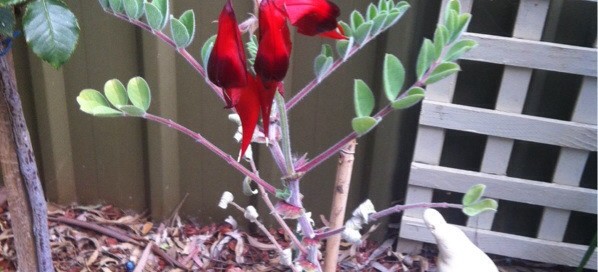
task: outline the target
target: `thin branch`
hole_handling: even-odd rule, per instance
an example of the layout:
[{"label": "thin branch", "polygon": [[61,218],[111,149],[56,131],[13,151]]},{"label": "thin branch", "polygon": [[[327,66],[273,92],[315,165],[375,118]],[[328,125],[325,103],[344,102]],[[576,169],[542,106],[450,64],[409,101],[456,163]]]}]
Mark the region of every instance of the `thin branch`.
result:
[{"label": "thin branch", "polygon": [[190,137],[198,142],[217,155],[234,168],[257,183],[263,186],[266,191],[271,194],[276,194],[276,188],[265,181],[258,176],[254,173],[242,165],[228,154],[209,141],[200,134],[193,131],[184,126],[177,123],[175,121],[158,116],[147,113],[142,117],[148,120],[153,121],[165,125],[178,131]]},{"label": "thin branch", "polygon": [[95,231],[104,235],[112,237],[120,241],[130,243],[139,246],[143,246],[143,243],[140,242],[127,235],[109,228],[104,227],[100,225],[94,223],[63,217],[48,217],[48,220],[51,221],[66,224],[83,228]]},{"label": "thin branch", "polygon": [[372,221],[376,221],[383,217],[388,216],[392,214],[401,212],[408,209],[421,208],[453,208],[462,209],[464,205],[443,202],[441,203],[417,203],[405,205],[396,205],[392,207],[383,210],[370,215],[369,218]]}]

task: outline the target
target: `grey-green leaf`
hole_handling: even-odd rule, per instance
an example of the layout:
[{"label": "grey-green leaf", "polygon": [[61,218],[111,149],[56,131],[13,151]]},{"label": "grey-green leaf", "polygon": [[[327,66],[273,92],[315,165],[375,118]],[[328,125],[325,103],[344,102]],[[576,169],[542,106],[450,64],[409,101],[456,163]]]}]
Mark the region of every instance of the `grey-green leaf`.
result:
[{"label": "grey-green leaf", "polygon": [[370,116],[373,110],[375,101],[374,95],[368,85],[363,81],[357,78],[354,82],[354,101],[356,113],[357,117],[361,117]]},{"label": "grey-green leaf", "polygon": [[319,55],[314,61],[314,71],[317,78],[318,82],[322,80],[323,76],[329,71],[332,66],[333,62],[333,58],[332,57],[328,57],[325,55]]},{"label": "grey-green leaf", "polygon": [[468,189],[468,190],[464,195],[462,200],[462,204],[467,207],[476,202],[480,200],[483,195],[486,188],[487,187],[483,184],[476,184]]},{"label": "grey-green leaf", "polygon": [[147,83],[143,78],[139,77],[135,77],[130,80],[127,85],[127,92],[129,99],[133,105],[145,111],[147,111],[150,105],[151,100],[151,96],[150,89]]},{"label": "grey-green leaf", "polygon": [[403,86],[405,77],[405,71],[403,66],[399,59],[395,56],[390,54],[386,54],[384,61],[383,72],[383,80],[384,90],[387,97],[392,103],[396,98]]},{"label": "grey-green leaf", "polygon": [[435,52],[434,45],[431,40],[425,39],[420,50],[417,60],[416,66],[416,70],[417,80],[421,79],[432,63],[435,59]]},{"label": "grey-green leaf", "polygon": [[152,29],[157,30],[162,30],[164,21],[166,21],[166,17],[155,4],[151,3],[145,3],[145,14],[148,24]]},{"label": "grey-green leaf", "polygon": [[438,25],[435,31],[434,37],[434,41],[433,39],[435,50],[436,58],[440,57],[442,53],[442,51],[447,42],[449,33],[448,34],[448,30],[445,26],[441,25]]},{"label": "grey-green leaf", "polygon": [[346,23],[343,21],[339,21],[338,23],[342,29],[344,34],[348,37],[351,37],[353,32],[351,26],[350,26]]},{"label": "grey-green leaf", "polygon": [[385,12],[381,13],[380,13],[372,20],[370,21],[373,23],[372,30],[371,29],[372,34],[376,34],[382,30],[382,29],[385,25],[385,23],[388,17],[388,14]]},{"label": "grey-green leaf", "polygon": [[99,0],[99,2],[101,6],[104,10],[109,10],[110,8],[109,0]]},{"label": "grey-green leaf", "polygon": [[366,17],[368,21],[371,20],[373,20],[378,14],[377,6],[372,3],[370,3],[367,9],[367,15]]},{"label": "grey-green leaf", "polygon": [[139,117],[143,117],[146,113],[147,112],[137,106],[131,105],[126,105],[118,107],[121,111],[130,116]]},{"label": "grey-green leaf", "polygon": [[109,0],[110,8],[115,12],[122,13],[124,10],[123,0]]},{"label": "grey-green leaf", "polygon": [[90,89],[82,90],[77,98],[77,101],[80,107],[80,110],[86,113],[96,116],[122,116],[122,113],[117,110],[111,108],[108,103],[106,99],[101,93],[96,90]]},{"label": "grey-green leaf", "polygon": [[11,6],[26,2],[28,0],[0,0],[0,7],[9,6]]},{"label": "grey-green leaf", "polygon": [[470,206],[468,206],[463,208],[463,212],[467,215],[471,217],[471,216],[475,216],[483,212],[488,211],[496,211],[498,207],[498,202],[492,199],[484,199]]},{"label": "grey-green leaf", "polygon": [[444,60],[448,62],[457,60],[458,59],[464,54],[473,48],[477,46],[477,42],[473,40],[467,39],[463,40],[461,40],[454,44],[448,51],[445,56]]},{"label": "grey-green leaf", "polygon": [[195,35],[196,29],[195,14],[193,10],[187,10],[180,16],[179,20],[185,27],[190,37],[190,40],[193,41]]},{"label": "grey-green leaf", "polygon": [[431,84],[443,79],[461,70],[458,64],[451,62],[443,62],[435,68],[426,81],[426,84]]},{"label": "grey-green leaf", "polygon": [[188,32],[186,27],[185,26],[180,20],[173,17],[170,21],[171,34],[174,42],[177,48],[184,48],[188,46],[191,42],[191,37]]},{"label": "grey-green leaf", "polygon": [[207,64],[216,38],[216,35],[212,35],[209,39],[208,38],[202,47],[201,51],[201,55],[204,68],[205,69],[207,70]]},{"label": "grey-green leaf", "polygon": [[414,87],[414,88],[409,89],[406,96],[396,101],[392,102],[392,107],[395,109],[399,110],[408,108],[418,103],[424,99],[425,97],[425,92],[422,88],[418,87]]},{"label": "grey-green leaf", "polygon": [[323,44],[322,47],[321,52],[320,54],[325,56],[328,57],[333,57],[333,53],[332,48],[329,44]]},{"label": "grey-green leaf", "polygon": [[384,28],[389,27],[393,25],[398,22],[398,21],[405,13],[410,7],[411,6],[403,2],[400,2],[405,4],[399,5],[398,5],[390,11],[384,23]]},{"label": "grey-green leaf", "polygon": [[361,117],[357,117],[352,119],[352,127],[355,132],[360,136],[364,135],[365,134],[375,127],[379,122],[379,120],[369,116],[365,116]]},{"label": "grey-green leaf", "polygon": [[362,45],[369,36],[373,27],[373,22],[370,21],[362,24],[354,31],[353,36],[355,40],[355,41],[358,45]]},{"label": "grey-green leaf", "polygon": [[449,41],[450,42],[457,40],[466,29],[468,25],[471,18],[471,14],[465,13],[463,14],[458,15],[457,19],[457,23],[451,34],[451,37]]},{"label": "grey-green leaf", "polygon": [[348,58],[354,43],[354,39],[355,38],[351,37],[347,40],[338,40],[336,43],[336,49],[339,55],[343,60],[344,61]]},{"label": "grey-green leaf", "polygon": [[0,35],[4,36],[5,37],[13,37],[14,30],[15,28],[15,24],[16,22],[12,7],[0,7]]},{"label": "grey-green leaf", "polygon": [[124,5],[124,8],[125,12],[129,18],[138,19],[144,14],[144,0],[122,0]]},{"label": "grey-green leaf", "polygon": [[58,0],[37,0],[27,4],[27,8],[23,18],[24,30],[27,43],[36,55],[56,68],[58,68],[68,60],[74,51],[79,37],[79,26],[77,20],[74,15],[62,1]]},{"label": "grey-green leaf", "polygon": [[104,93],[109,102],[115,107],[117,108],[124,105],[127,105],[128,103],[127,93],[125,87],[122,82],[117,79],[113,79],[106,82],[104,86]]},{"label": "grey-green leaf", "polygon": [[363,15],[359,12],[360,11],[355,10],[351,13],[350,19],[351,17],[351,27],[353,30],[357,30],[359,26],[365,22]]}]

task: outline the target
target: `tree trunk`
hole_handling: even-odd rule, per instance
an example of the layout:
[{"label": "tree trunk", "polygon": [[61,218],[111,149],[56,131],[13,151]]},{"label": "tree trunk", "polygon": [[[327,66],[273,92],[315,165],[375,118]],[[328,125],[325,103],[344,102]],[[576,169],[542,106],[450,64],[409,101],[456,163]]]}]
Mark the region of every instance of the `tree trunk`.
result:
[{"label": "tree trunk", "polygon": [[8,199],[17,252],[19,271],[54,271],[50,249],[47,216],[47,208],[37,168],[36,163],[17,88],[12,54],[8,53],[7,55],[0,57],[0,160],[4,181],[8,189]]}]

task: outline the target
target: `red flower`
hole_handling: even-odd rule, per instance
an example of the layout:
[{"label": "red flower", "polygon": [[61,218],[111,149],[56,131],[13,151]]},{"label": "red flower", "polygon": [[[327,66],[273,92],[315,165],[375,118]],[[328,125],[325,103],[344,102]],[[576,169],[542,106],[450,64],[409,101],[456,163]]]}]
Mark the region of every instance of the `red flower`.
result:
[{"label": "red flower", "polygon": [[[292,25],[297,27],[299,33],[310,36],[321,35],[337,39],[345,39],[345,35],[336,35],[334,32],[338,33],[340,32],[335,31],[338,27],[338,23],[336,18],[340,15],[340,9],[333,3],[327,0],[278,0],[279,3],[283,3],[286,13]],[[333,33],[327,33],[332,31]]]},{"label": "red flower", "polygon": [[259,44],[254,66],[255,71],[265,82],[276,81],[282,81],[286,75],[289,65],[289,61],[291,50],[290,32],[286,23],[286,17],[276,5],[270,0],[262,0],[259,9]]},{"label": "red flower", "polygon": [[218,34],[208,62],[208,78],[216,85],[221,87],[225,90],[224,94],[227,105],[229,108],[235,105],[239,99],[239,93],[231,89],[246,86],[247,82],[246,58],[241,36],[235,16],[231,0],[228,0],[219,17],[218,24]]},{"label": "red flower", "polygon": [[247,76],[247,85],[234,91],[239,94],[238,102],[235,106],[235,109],[241,120],[242,131],[241,150],[240,157],[243,157],[244,154],[252,140],[253,135],[259,119],[260,111],[260,93],[263,92],[263,86],[258,78],[255,77],[248,73]]}]

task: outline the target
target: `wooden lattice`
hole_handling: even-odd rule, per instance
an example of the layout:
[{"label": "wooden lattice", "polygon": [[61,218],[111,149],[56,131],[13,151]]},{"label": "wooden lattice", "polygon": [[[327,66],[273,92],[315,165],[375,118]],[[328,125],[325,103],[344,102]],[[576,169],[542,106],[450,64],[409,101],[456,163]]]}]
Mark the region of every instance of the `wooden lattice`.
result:
[{"label": "wooden lattice", "polygon": [[[422,109],[415,153],[412,165],[406,203],[431,202],[434,189],[463,193],[473,184],[482,183],[488,185],[487,196],[499,200],[504,200],[543,206],[544,210],[537,237],[533,238],[491,231],[495,213],[486,213],[474,221],[470,219],[463,229],[485,252],[537,261],[574,266],[578,265],[587,247],[563,242],[571,211],[593,214],[597,213],[597,190],[580,188],[579,184],[589,153],[596,150],[597,133],[596,120],[597,111],[596,50],[592,48],[579,47],[540,41],[552,0],[521,0],[518,9],[512,38],[473,33],[466,33],[464,37],[478,41],[479,46],[466,55],[464,59],[505,65],[496,105],[494,110],[451,104],[457,80],[457,75],[429,87]],[[564,121],[521,114],[532,76],[533,69],[548,70],[584,76],[571,121]],[[506,175],[515,140],[547,144],[561,147],[553,178],[551,183],[510,177]],[[439,166],[446,129],[471,132],[488,136],[479,173]],[[421,218],[423,210],[413,210],[405,212],[401,223],[399,248],[403,251],[412,251],[420,247],[422,242],[434,242],[433,238],[426,229]],[[462,8],[469,13],[473,4],[473,0],[462,1]],[[595,253],[586,267],[596,269],[597,263]]]}]

